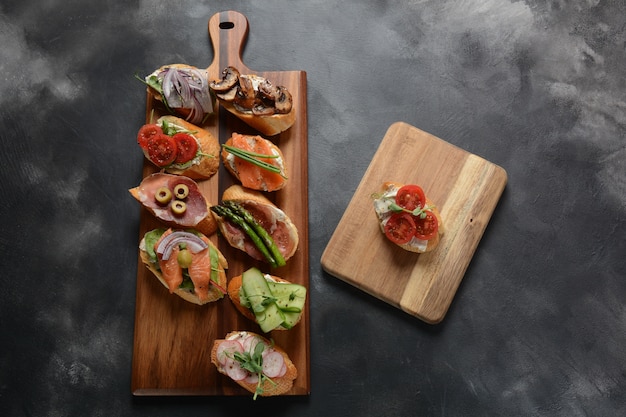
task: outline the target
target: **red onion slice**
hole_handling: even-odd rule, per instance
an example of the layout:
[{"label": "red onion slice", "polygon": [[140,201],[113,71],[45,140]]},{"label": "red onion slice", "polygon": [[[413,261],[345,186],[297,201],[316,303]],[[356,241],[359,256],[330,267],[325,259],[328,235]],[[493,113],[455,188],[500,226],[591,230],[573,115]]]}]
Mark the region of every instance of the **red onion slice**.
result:
[{"label": "red onion slice", "polygon": [[168,260],[172,252],[173,248],[184,242],[188,249],[193,253],[197,253],[209,247],[208,244],[195,234],[188,232],[180,231],[176,231],[163,238],[156,249],[157,254],[162,255],[162,260]]},{"label": "red onion slice", "polygon": [[163,94],[168,104],[172,108],[186,108],[190,109],[190,114],[187,119],[193,123],[197,123],[201,121],[205,113],[213,113],[213,102],[210,95],[206,74],[197,69],[189,68],[178,68],[168,67],[161,72],[158,76],[162,81]]}]

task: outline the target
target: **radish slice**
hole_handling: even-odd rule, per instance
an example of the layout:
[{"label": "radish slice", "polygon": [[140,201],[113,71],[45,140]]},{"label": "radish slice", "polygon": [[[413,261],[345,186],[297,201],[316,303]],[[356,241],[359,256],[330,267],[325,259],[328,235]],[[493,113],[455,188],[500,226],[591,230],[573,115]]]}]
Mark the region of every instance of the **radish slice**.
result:
[{"label": "radish slice", "polygon": [[250,374],[248,374],[248,376],[243,380],[247,383],[253,384],[257,384],[258,382],[258,374],[254,373]]},{"label": "radish slice", "polygon": [[[244,351],[249,352],[251,355],[254,351],[255,347],[258,343],[263,343],[267,348],[267,346],[262,339],[261,339],[256,336],[250,335],[244,339],[242,343]],[[264,353],[265,351],[267,349],[264,349]]]},{"label": "radish slice", "polygon": [[240,381],[245,379],[248,375],[248,373],[245,369],[241,368],[240,364],[236,360],[228,358],[225,363],[223,367],[227,375],[231,378],[236,381]]},{"label": "radish slice", "polygon": [[277,377],[281,377],[285,375],[287,372],[287,365],[284,361],[283,364],[283,365],[279,374]]},{"label": "radish slice", "polygon": [[221,365],[225,365],[228,359],[232,359],[235,352],[243,352],[243,346],[238,341],[234,340],[224,340],[218,345],[217,352],[217,360]]},{"label": "radish slice", "polygon": [[283,357],[279,352],[275,351],[271,351],[264,357],[262,366],[263,368],[263,372],[267,377],[272,378],[279,376],[283,366],[285,363]]}]

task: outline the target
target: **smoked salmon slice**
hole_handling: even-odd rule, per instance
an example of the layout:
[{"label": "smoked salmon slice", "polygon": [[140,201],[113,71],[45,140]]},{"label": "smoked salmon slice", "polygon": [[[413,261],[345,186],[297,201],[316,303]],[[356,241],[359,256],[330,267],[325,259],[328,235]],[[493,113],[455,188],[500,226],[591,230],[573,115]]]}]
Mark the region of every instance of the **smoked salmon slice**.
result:
[{"label": "smoked salmon slice", "polygon": [[[177,260],[179,249],[180,248],[176,247],[172,249],[172,253],[168,260],[163,260],[159,255],[159,265],[164,280],[167,284],[171,294],[183,283],[183,270],[179,265]],[[168,229],[155,244],[155,247],[158,247],[159,243],[167,236],[172,233],[172,229]]]}]

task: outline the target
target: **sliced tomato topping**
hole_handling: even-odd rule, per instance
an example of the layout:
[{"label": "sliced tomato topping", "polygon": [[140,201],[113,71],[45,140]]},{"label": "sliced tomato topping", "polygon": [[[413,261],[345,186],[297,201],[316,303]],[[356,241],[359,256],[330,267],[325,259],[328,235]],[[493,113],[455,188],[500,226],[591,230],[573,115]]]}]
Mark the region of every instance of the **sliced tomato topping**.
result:
[{"label": "sliced tomato topping", "polygon": [[177,153],[177,145],[175,140],[171,137],[163,134],[152,137],[148,140],[147,147],[147,152],[150,160],[156,165],[161,167],[169,165],[176,159]]},{"label": "sliced tomato topping", "polygon": [[198,149],[198,145],[196,140],[190,134],[180,132],[173,135],[173,139],[176,141],[177,147],[177,156],[175,160],[176,163],[184,163],[189,161],[194,158],[196,154]]},{"label": "sliced tomato topping", "polygon": [[395,213],[391,215],[386,224],[384,230],[388,239],[397,244],[401,245],[409,242],[415,234],[416,230],[416,227],[413,216],[408,213]]},{"label": "sliced tomato topping", "polygon": [[419,207],[425,207],[426,201],[425,194],[423,190],[420,186],[416,185],[404,185],[397,192],[395,200],[398,205],[402,207],[411,211]]},{"label": "sliced tomato topping", "polygon": [[140,129],[137,136],[137,141],[141,148],[147,149],[148,142],[150,138],[163,134],[162,128],[158,125],[154,124],[144,124]]},{"label": "sliced tomato topping", "polygon": [[427,210],[423,219],[419,216],[414,217],[416,227],[415,236],[419,239],[424,240],[428,240],[433,238],[437,234],[438,230],[438,221],[436,217],[432,211]]}]

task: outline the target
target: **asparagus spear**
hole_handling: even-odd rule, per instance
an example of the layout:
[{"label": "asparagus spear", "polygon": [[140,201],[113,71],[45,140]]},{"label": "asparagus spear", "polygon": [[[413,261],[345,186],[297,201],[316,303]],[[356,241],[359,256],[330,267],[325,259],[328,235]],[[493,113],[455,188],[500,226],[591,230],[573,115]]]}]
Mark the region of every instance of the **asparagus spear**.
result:
[{"label": "asparagus spear", "polygon": [[271,236],[254,218],[248,211],[235,201],[225,201],[222,203],[232,210],[246,221],[254,230],[263,241],[269,250],[272,256],[275,260],[278,266],[283,266],[287,263],[275,242]]},{"label": "asparagus spear", "polygon": [[250,238],[272,267],[277,267],[278,264],[265,245],[263,241],[251,226],[240,216],[235,213],[230,209],[222,205],[211,206],[211,210],[220,216],[228,219],[241,228]]}]

